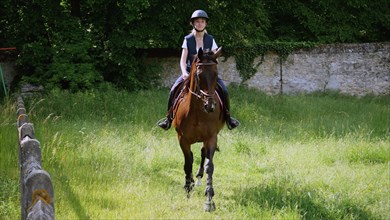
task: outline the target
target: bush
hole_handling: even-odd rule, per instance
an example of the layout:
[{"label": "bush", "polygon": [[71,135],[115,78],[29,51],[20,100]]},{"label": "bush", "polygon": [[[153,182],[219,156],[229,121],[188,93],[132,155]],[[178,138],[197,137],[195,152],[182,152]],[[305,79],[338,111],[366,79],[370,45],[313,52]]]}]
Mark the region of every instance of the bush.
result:
[{"label": "bush", "polygon": [[158,76],[157,69],[144,62],[143,55],[136,52],[140,49],[148,49],[159,48],[179,50],[184,36],[190,31],[189,19],[192,12],[197,9],[205,9],[210,17],[207,29],[215,38],[219,46],[223,46],[232,55],[236,56],[238,68],[244,80],[250,78],[253,73],[253,58],[271,50],[280,54],[282,59],[290,51],[297,48],[295,44],[307,44],[302,42],[329,43],[350,43],[390,41],[389,2],[385,0],[371,1],[367,0],[357,1],[352,0],[344,1],[330,0],[308,1],[288,0],[272,1],[268,0],[254,1],[237,0],[233,1],[220,1],[210,0],[201,2],[168,0],[80,1],[51,1],[47,0],[19,1],[4,0],[0,13],[0,23],[5,27],[0,33],[0,47],[16,46],[20,51],[18,63],[23,76],[22,80],[35,84],[43,84],[48,88],[58,87],[74,91],[89,89],[103,81],[108,81],[118,87],[133,90],[147,88],[156,83]]}]

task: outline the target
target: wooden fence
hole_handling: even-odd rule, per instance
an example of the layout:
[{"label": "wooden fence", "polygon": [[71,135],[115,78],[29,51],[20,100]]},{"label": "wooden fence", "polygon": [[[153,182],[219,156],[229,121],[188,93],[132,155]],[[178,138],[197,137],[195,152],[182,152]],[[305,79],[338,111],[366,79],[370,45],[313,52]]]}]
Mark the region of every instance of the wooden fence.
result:
[{"label": "wooden fence", "polygon": [[33,126],[29,121],[24,104],[23,100],[20,96],[17,101],[17,124],[19,136],[19,165],[20,169],[21,217],[22,220],[29,219],[54,219],[54,192],[53,187],[49,173],[42,169],[41,160],[41,150],[39,141],[35,139]]}]

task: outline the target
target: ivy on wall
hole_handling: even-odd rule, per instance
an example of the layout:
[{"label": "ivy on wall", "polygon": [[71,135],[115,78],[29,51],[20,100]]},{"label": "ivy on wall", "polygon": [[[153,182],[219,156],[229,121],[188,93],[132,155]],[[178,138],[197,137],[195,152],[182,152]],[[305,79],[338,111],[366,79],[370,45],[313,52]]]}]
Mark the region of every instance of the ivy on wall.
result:
[{"label": "ivy on wall", "polygon": [[[269,52],[276,53],[283,62],[287,57],[290,54],[294,51],[301,49],[305,49],[312,48],[318,45],[318,43],[310,42],[259,42],[250,45],[246,45],[227,48],[225,55],[227,57],[234,56],[236,61],[236,67],[239,72],[243,82],[249,80],[256,72],[256,68],[262,63],[264,59],[264,55]],[[255,57],[262,57],[260,63],[254,64]]]}]

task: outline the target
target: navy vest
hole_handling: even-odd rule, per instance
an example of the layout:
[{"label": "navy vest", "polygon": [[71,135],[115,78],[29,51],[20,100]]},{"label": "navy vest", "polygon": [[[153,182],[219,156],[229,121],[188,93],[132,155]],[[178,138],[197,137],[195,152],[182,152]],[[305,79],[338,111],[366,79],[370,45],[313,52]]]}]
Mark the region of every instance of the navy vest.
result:
[{"label": "navy vest", "polygon": [[[192,62],[194,57],[197,53],[196,46],[196,42],[195,37],[193,33],[192,33],[184,37],[186,38],[188,52],[187,59],[187,70],[189,71],[191,67]],[[210,35],[206,33],[204,34],[203,43],[203,51],[211,51],[213,43],[213,36]]]}]

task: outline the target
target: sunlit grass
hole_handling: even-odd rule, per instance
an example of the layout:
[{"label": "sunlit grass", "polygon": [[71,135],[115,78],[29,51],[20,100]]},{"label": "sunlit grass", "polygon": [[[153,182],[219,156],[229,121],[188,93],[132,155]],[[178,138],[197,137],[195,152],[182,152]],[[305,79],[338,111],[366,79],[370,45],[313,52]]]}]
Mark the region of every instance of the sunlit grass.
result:
[{"label": "sunlit grass", "polygon": [[[319,94],[295,96],[268,96],[257,91],[239,87],[231,87],[232,112],[243,124],[232,132],[224,128],[219,135],[219,152],[215,154],[214,186],[217,211],[210,213],[203,213],[205,181],[192,192],[190,200],[186,197],[183,187],[184,181],[183,158],[174,129],[165,132],[154,124],[165,115],[167,91],[161,90],[130,93],[111,90],[105,93],[95,92],[72,94],[56,91],[47,96],[25,99],[27,111],[35,127],[36,137],[41,143],[43,158],[43,166],[51,175],[55,191],[56,219],[253,219],[386,219],[390,218],[389,203],[390,190],[389,173],[390,151],[389,147],[390,101],[388,97],[372,97],[358,98],[328,94]],[[0,188],[4,189],[5,201],[0,204],[0,218],[14,218],[19,212],[18,190],[17,139],[15,108],[14,103],[8,100],[2,109],[1,143],[7,143],[1,151],[1,165]],[[199,165],[201,144],[194,144],[194,173]]]},{"label": "sunlit grass", "polygon": [[6,97],[0,105],[0,219],[13,219],[20,214],[19,189],[19,179],[18,158],[18,154],[17,150],[18,144],[17,140],[18,136],[16,127],[16,106],[13,101]]}]

